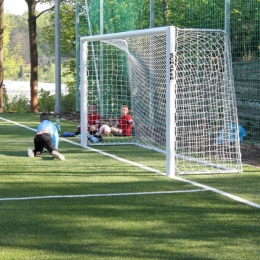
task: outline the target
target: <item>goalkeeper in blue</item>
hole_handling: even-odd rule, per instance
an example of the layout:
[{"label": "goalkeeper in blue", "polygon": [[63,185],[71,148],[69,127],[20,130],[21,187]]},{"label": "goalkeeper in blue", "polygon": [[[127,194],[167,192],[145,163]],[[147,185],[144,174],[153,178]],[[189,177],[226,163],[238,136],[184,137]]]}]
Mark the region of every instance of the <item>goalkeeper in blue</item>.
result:
[{"label": "goalkeeper in blue", "polygon": [[60,153],[58,151],[59,137],[57,129],[55,125],[51,122],[48,114],[43,112],[40,116],[40,123],[37,128],[37,132],[35,136],[34,141],[35,149],[28,148],[28,156],[30,157],[34,157],[43,153],[44,152],[44,148],[46,148],[53,157],[58,159],[62,161],[65,161],[65,157]]}]

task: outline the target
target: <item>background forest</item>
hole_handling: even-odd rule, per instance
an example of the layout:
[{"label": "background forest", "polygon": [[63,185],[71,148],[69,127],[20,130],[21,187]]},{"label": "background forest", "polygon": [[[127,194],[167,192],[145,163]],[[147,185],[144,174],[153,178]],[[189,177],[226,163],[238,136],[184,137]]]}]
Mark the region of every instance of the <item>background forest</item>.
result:
[{"label": "background forest", "polygon": [[[12,70],[9,70],[9,66],[5,66],[5,79],[12,80],[29,80],[29,69],[30,57],[29,44],[28,21],[28,16],[26,12],[22,15],[6,14],[5,17],[5,23],[7,27],[5,31],[6,34],[9,33],[9,39],[8,44],[9,50],[14,50],[9,52],[15,55],[16,62]],[[46,27],[51,25],[51,13],[46,13],[40,17],[37,21],[38,54],[39,66],[39,81],[44,82],[54,82],[55,67],[54,64],[54,46],[45,41],[44,31]],[[9,61],[9,57],[10,54],[4,56],[5,65]]]},{"label": "background forest", "polygon": [[[197,0],[193,1],[189,0],[155,0],[154,27],[158,27],[168,25],[172,25],[182,28],[212,28],[225,29],[225,0],[219,0],[207,1]],[[231,3],[231,30],[230,34],[232,43],[232,53],[234,62],[258,60],[260,55],[259,38],[259,20],[260,14],[259,7],[260,3],[256,0],[249,1],[245,4],[239,0],[233,0]],[[104,14],[103,33],[109,33],[148,28],[150,27],[150,0],[133,0],[129,1],[119,0],[105,0],[103,6]],[[19,15],[5,14],[5,37],[10,39],[5,41],[9,49],[9,54],[5,53],[5,64],[10,60],[10,55],[16,53],[15,62],[15,66],[11,69],[5,65],[5,79],[15,79],[29,77],[26,69],[29,60],[28,23],[28,16],[25,12],[23,15]],[[45,13],[37,19],[37,32],[39,67],[39,81],[50,82],[54,82],[54,30],[55,8],[54,10]],[[69,0],[65,1],[61,1],[60,13],[61,17],[61,46],[63,69],[63,82],[71,81],[75,75],[75,17],[76,13],[75,0]],[[83,36],[91,34],[95,35],[100,33],[100,1],[92,0],[87,1],[83,0],[78,0],[79,6],[79,21],[80,29],[79,36]],[[70,75],[70,79],[66,79],[65,75]],[[41,2],[54,2],[45,0]],[[88,11],[86,7],[86,2],[88,5]]]}]

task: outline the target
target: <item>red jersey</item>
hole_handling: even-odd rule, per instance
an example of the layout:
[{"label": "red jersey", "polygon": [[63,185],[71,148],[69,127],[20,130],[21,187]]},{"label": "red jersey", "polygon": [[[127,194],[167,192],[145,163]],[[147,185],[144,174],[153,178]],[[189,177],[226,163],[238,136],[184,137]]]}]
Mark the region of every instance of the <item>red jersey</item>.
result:
[{"label": "red jersey", "polygon": [[[97,125],[98,129],[101,125],[101,117],[96,113],[94,114],[88,114],[87,121],[88,119],[88,129],[86,130],[90,131],[90,125]],[[81,132],[81,128],[79,125],[77,128],[79,133]]]},{"label": "red jersey", "polygon": [[126,136],[130,136],[131,134],[131,129],[133,122],[133,120],[131,116],[129,115],[124,115],[126,116],[122,116],[117,120],[117,124],[116,122],[118,128],[122,130],[122,135]]},{"label": "red jersey", "polygon": [[[87,117],[88,123],[88,125],[98,125],[98,129],[100,127],[101,123],[101,118],[99,114],[95,113],[96,114],[88,114],[88,119]],[[88,131],[90,130],[88,126]]]}]

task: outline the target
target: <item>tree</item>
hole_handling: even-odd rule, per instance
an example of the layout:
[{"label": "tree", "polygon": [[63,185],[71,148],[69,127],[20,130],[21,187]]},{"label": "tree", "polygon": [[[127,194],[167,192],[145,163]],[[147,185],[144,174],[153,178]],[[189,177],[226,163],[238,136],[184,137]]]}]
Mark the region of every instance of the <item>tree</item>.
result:
[{"label": "tree", "polygon": [[23,60],[28,62],[29,60],[30,55],[29,48],[29,42],[28,23],[28,15],[25,11],[25,13],[21,15],[9,14],[8,15],[10,18],[11,22],[16,24],[14,25],[16,25],[11,32],[9,46],[12,50],[18,42],[20,45],[19,54],[23,59]]},{"label": "tree", "polygon": [[38,112],[38,56],[37,47],[36,26],[36,14],[35,10],[37,2],[34,0],[25,0],[28,6],[28,16],[29,36],[30,56],[31,71],[30,82],[31,103],[31,112]]},{"label": "tree", "polygon": [[14,43],[16,44],[11,47],[9,46],[10,40],[10,36],[12,31],[16,25],[10,18],[10,14],[6,14],[5,16],[4,14],[4,41],[3,39],[4,44],[3,57],[4,68],[4,72],[5,78],[11,79],[15,79],[19,73],[20,67],[23,63],[23,59],[19,54],[20,43]]},{"label": "tree", "polygon": [[12,28],[16,25],[12,23],[11,23],[9,15],[4,15],[4,10],[3,6],[4,0],[0,0],[0,113],[4,112],[3,111],[4,94],[4,87],[3,83],[4,75],[10,78],[16,76],[19,70],[19,67],[22,63],[22,59],[18,56],[18,52],[19,46],[17,43],[12,49],[8,47],[8,44],[10,40],[10,35]]},{"label": "tree", "polygon": [[[63,1],[61,4],[61,10],[60,14],[61,22],[61,33],[60,42],[62,61],[63,59],[62,66],[62,78],[66,84],[70,88],[75,88],[75,72],[76,74],[75,67],[75,5],[74,1]],[[55,25],[54,23],[55,13],[51,11],[51,17],[53,22],[46,26],[43,31],[43,40],[46,45],[53,45],[52,51],[54,50],[55,36],[55,31],[54,29]]]},{"label": "tree", "polygon": [[4,76],[3,67],[3,42],[4,24],[4,0],[0,0],[0,113],[4,112],[3,111],[3,80]]},{"label": "tree", "polygon": [[40,17],[43,13],[48,11],[49,10],[54,8],[54,6],[49,9],[47,9],[36,16],[36,5],[42,1],[40,0],[25,0],[28,6],[28,19],[29,35],[30,57],[30,69],[31,71],[30,76],[30,82],[31,104],[31,112],[38,112],[38,61],[37,40],[37,25],[36,21],[38,17]]}]

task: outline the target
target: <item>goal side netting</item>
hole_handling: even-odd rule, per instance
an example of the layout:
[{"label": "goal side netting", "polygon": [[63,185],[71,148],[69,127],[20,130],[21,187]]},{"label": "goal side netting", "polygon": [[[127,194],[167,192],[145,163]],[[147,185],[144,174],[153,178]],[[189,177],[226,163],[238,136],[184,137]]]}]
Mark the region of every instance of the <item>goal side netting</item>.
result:
[{"label": "goal side netting", "polygon": [[[181,29],[172,26],[111,34],[81,37],[81,82],[80,86],[81,96],[81,145],[85,147],[89,145],[120,145],[133,144],[164,153],[166,157],[166,172],[168,176],[180,174],[217,173],[242,172],[238,122],[234,88],[229,40],[225,32],[221,30]],[[132,126],[130,135],[122,135],[114,134],[102,135],[102,141],[94,142],[88,139],[88,109],[91,104],[97,104],[97,111],[101,118],[101,125],[115,126],[120,115],[120,109],[122,105],[127,105],[131,116],[134,122]]]}]

